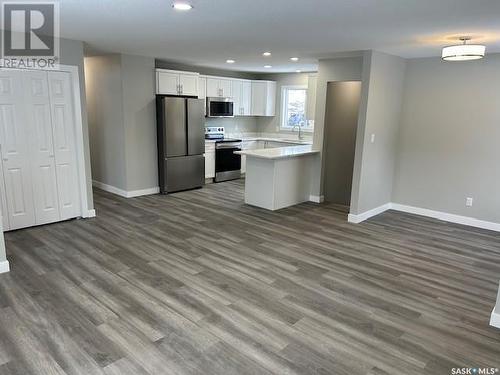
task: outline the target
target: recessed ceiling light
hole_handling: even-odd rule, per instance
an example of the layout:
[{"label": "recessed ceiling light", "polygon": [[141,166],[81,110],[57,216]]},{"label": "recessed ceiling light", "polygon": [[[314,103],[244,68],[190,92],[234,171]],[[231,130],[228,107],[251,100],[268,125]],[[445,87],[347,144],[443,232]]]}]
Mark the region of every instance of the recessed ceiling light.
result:
[{"label": "recessed ceiling light", "polygon": [[225,63],[231,64],[235,63],[235,60],[229,59],[225,61],[227,62]]},{"label": "recessed ceiling light", "polygon": [[269,52],[265,52],[264,51],[263,56],[269,57],[267,56],[271,56],[271,52],[267,51]]},{"label": "recessed ceiling light", "polygon": [[297,57],[291,57],[290,60],[295,62],[299,60],[299,58]]},{"label": "recessed ceiling light", "polygon": [[177,10],[181,10],[183,11],[190,10],[194,7],[193,6],[187,3],[183,2],[176,2],[174,3],[173,3],[172,7]]},{"label": "recessed ceiling light", "polygon": [[266,65],[263,67],[267,69],[272,68],[272,65]]},{"label": "recessed ceiling light", "polygon": [[296,70],[296,73],[301,73],[303,71],[299,70]]}]

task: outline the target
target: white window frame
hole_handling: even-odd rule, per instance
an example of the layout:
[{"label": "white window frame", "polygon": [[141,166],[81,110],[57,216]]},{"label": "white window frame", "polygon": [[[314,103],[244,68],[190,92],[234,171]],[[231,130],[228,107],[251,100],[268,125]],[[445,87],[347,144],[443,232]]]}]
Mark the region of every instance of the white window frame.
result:
[{"label": "white window frame", "polygon": [[[287,110],[286,106],[288,94],[287,91],[290,90],[305,90],[306,94],[305,107],[305,112],[307,111],[308,91],[308,85],[285,85],[281,87],[281,113],[280,126],[280,130],[285,131],[292,131],[293,127],[285,126],[285,121],[287,117],[286,114]],[[306,132],[313,132],[313,127],[301,127],[301,131]],[[304,114],[307,116],[307,113]]]}]

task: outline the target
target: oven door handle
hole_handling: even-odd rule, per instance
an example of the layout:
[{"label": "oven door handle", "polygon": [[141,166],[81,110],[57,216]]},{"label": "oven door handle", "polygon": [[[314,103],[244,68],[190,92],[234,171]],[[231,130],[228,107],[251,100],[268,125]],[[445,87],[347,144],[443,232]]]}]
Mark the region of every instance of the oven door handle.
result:
[{"label": "oven door handle", "polygon": [[241,150],[241,144],[235,143],[225,143],[223,144],[216,144],[216,149],[236,149]]}]

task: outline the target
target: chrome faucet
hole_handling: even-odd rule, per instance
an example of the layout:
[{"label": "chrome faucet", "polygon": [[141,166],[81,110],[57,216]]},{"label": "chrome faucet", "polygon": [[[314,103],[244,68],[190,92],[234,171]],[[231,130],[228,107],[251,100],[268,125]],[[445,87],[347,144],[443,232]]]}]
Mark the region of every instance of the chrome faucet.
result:
[{"label": "chrome faucet", "polygon": [[298,139],[301,140],[303,139],[302,131],[301,128],[302,128],[300,124],[297,124],[292,127],[292,132],[294,132],[296,127],[298,127]]}]

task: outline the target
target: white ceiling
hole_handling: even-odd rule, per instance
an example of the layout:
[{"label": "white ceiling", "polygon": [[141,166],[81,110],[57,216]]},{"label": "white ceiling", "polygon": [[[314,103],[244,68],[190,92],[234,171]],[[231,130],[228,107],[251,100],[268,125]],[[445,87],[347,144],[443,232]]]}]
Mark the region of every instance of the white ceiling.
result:
[{"label": "white ceiling", "polygon": [[[452,44],[459,35],[470,35],[487,46],[487,52],[500,52],[500,0],[186,0],[195,7],[189,12],[180,12],[172,9],[172,0],[61,0],[61,36],[85,41],[94,49],[156,57],[184,63],[216,68],[255,72],[280,72],[297,70],[316,70],[317,59],[342,51],[374,49],[408,58],[438,56],[442,46]],[[290,56],[297,56],[302,59],[296,63],[289,61]],[[272,51],[272,57],[264,58],[261,52]],[[236,59],[236,64],[225,64],[226,59]],[[272,69],[262,68],[266,64],[274,65]]]}]

